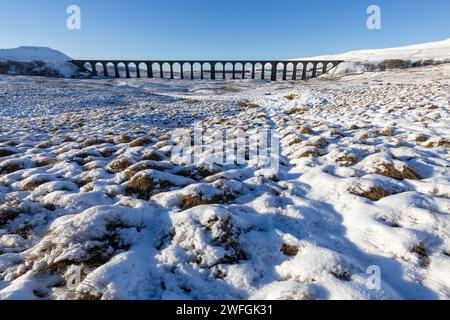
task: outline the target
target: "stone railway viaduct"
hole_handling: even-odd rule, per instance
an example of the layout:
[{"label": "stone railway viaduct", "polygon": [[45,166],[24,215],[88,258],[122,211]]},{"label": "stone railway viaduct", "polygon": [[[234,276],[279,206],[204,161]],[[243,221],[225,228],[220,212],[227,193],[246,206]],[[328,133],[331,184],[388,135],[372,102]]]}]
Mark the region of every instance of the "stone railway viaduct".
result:
[{"label": "stone railway viaduct", "polygon": [[[271,81],[284,80],[305,80],[308,78],[314,78],[327,72],[344,61],[332,60],[315,61],[311,60],[264,61],[254,60],[156,60],[152,61],[148,60],[71,60],[70,62],[77,66],[80,70],[89,72],[96,76],[101,74],[106,77],[113,76],[117,78],[121,78],[120,70],[124,68],[126,78],[131,78],[131,70],[135,70],[136,78],[141,78],[143,75],[149,78],[165,78],[165,74],[164,67],[168,68],[168,78],[175,79],[174,65],[178,65],[180,77],[182,79],[189,78],[193,80],[196,71],[194,69],[196,65],[199,67],[200,79],[205,79],[205,74],[209,74],[209,79],[214,80],[219,78],[217,74],[221,75],[220,79],[225,79],[227,73],[231,73],[233,79],[237,79],[238,75],[245,79],[247,73],[251,73],[251,79],[257,79],[257,70],[261,75],[260,79],[266,79],[266,73],[269,73]],[[146,69],[140,69],[143,64]],[[232,69],[227,70],[227,65]],[[100,74],[100,66],[103,68]],[[237,65],[241,66],[238,71]],[[209,66],[208,70],[204,67]],[[156,64],[157,70],[154,69]]]}]

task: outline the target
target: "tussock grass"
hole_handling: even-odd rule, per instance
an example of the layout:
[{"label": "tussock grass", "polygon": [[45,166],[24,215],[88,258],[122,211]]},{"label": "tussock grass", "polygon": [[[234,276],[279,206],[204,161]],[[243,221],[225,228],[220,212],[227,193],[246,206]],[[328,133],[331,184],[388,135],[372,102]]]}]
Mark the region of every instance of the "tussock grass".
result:
[{"label": "tussock grass", "polygon": [[421,142],[425,142],[429,140],[430,139],[426,136],[423,135],[419,136],[415,139],[415,141],[420,143]]},{"label": "tussock grass", "polygon": [[213,228],[221,231],[213,237],[213,244],[216,245],[222,246],[226,249],[232,249],[233,254],[226,255],[216,263],[216,265],[223,264],[236,264],[244,260],[248,260],[248,255],[241,249],[238,241],[240,234],[240,230],[234,228],[230,220],[228,219],[212,219],[206,227],[206,230],[212,230]]},{"label": "tussock grass", "polygon": [[341,165],[346,167],[350,167],[358,163],[359,160],[357,158],[352,156],[345,155],[343,156],[342,156],[337,159],[336,160],[337,163],[341,164]]},{"label": "tussock grass", "polygon": [[6,157],[16,154],[10,150],[6,149],[0,149],[0,158],[5,157]]},{"label": "tussock grass", "polygon": [[163,156],[158,152],[154,150],[152,150],[143,154],[143,160],[160,161],[161,161],[163,160]]},{"label": "tussock grass", "polygon": [[412,180],[420,180],[422,179],[419,174],[414,171],[413,169],[408,166],[404,166],[402,171],[397,170],[394,165],[390,164],[383,164],[382,167],[377,169],[376,172],[378,174],[393,178],[399,180],[409,179]]},{"label": "tussock grass", "polygon": [[145,200],[149,200],[156,188],[159,186],[160,189],[167,189],[173,186],[171,182],[162,180],[162,181],[155,182],[152,177],[144,175],[135,175],[129,182],[124,192],[128,195],[136,195],[140,198]]},{"label": "tussock grass", "polygon": [[302,142],[302,139],[298,137],[295,137],[295,138],[291,140],[288,144],[288,146],[292,146],[298,144]]},{"label": "tussock grass", "polygon": [[381,132],[382,135],[388,137],[393,137],[394,135],[394,130],[393,128],[389,128]]},{"label": "tussock grass", "polygon": [[373,201],[377,201],[388,196],[390,196],[390,193],[379,186],[375,186],[370,188],[370,189],[365,191],[354,189],[349,190],[352,194],[363,197],[369,199]]},{"label": "tussock grass", "polygon": [[86,148],[92,146],[104,144],[112,144],[115,142],[111,139],[97,138],[92,138],[90,139],[86,139],[82,144],[83,147]]},{"label": "tussock grass", "polygon": [[153,141],[150,138],[146,137],[143,137],[136,139],[129,144],[130,147],[136,147],[145,146],[151,143]]},{"label": "tussock grass", "polygon": [[428,248],[427,248],[423,242],[421,242],[413,246],[413,248],[409,251],[417,255],[419,259],[419,263],[421,267],[426,268],[430,265],[430,261]]},{"label": "tussock grass", "polygon": [[122,135],[118,137],[118,142],[121,143],[130,143],[132,140],[130,136],[126,135]]},{"label": "tussock grass", "polygon": [[0,227],[4,226],[6,224],[10,221],[14,220],[15,219],[21,214],[23,213],[23,210],[20,208],[10,207],[6,206],[4,207],[0,207]]},{"label": "tussock grass", "polygon": [[[167,168],[162,164],[160,164],[156,162],[152,163],[146,162],[141,162],[136,164],[135,164],[127,168],[126,173],[125,171],[126,175],[129,179],[131,178],[138,173],[142,171],[149,170],[151,169],[161,171],[161,170],[165,170]],[[153,160],[148,160],[151,161]]]},{"label": "tussock grass", "polygon": [[3,164],[0,166],[0,174],[8,174],[13,173],[22,169],[24,168],[20,165],[20,164],[12,162],[8,162]]},{"label": "tussock grass", "polygon": [[295,100],[298,96],[295,94],[290,94],[284,97],[284,98],[290,101],[291,101]]},{"label": "tussock grass", "polygon": [[75,295],[74,300],[83,301],[98,301],[102,299],[102,295],[100,293],[82,292],[77,292]]},{"label": "tussock grass", "polygon": [[291,108],[284,111],[285,114],[289,115],[298,114],[302,114],[308,112],[308,109],[304,107],[294,107],[296,108]]},{"label": "tussock grass", "polygon": [[299,153],[297,153],[294,155],[298,158],[302,158],[315,157],[313,158],[321,157],[322,155],[316,147],[309,149]]},{"label": "tussock grass", "polygon": [[35,179],[33,179],[21,185],[21,190],[24,191],[34,191],[36,188],[45,183],[53,181],[50,178],[46,177],[45,178]]},{"label": "tussock grass", "polygon": [[394,69],[404,68],[407,66],[407,62],[405,60],[399,59],[388,59],[383,61],[382,60],[379,65],[381,71],[384,71]]},{"label": "tussock grass", "polygon": [[243,109],[256,109],[260,107],[258,104],[247,102],[245,101],[243,101],[238,103],[238,106]]},{"label": "tussock grass", "polygon": [[299,252],[300,251],[298,247],[296,246],[291,245],[287,244],[283,244],[282,249],[281,247],[281,252],[286,256],[291,257],[295,257]]},{"label": "tussock grass", "polygon": [[299,128],[299,133],[307,135],[311,135],[315,133],[314,132],[310,127],[306,126],[303,126]]},{"label": "tussock grass", "polygon": [[212,199],[206,200],[205,200],[198,196],[185,196],[182,201],[182,210],[187,210],[198,206],[216,204],[222,203],[224,199],[218,196],[213,197]]},{"label": "tussock grass", "polygon": [[120,158],[113,161],[109,164],[109,168],[112,172],[117,173],[119,173],[123,171],[132,165],[133,165],[133,162],[125,158]]},{"label": "tussock grass", "polygon": [[343,269],[342,267],[336,267],[331,270],[331,274],[338,279],[342,281],[347,281],[345,282],[351,281],[352,275],[350,271],[348,270]]}]

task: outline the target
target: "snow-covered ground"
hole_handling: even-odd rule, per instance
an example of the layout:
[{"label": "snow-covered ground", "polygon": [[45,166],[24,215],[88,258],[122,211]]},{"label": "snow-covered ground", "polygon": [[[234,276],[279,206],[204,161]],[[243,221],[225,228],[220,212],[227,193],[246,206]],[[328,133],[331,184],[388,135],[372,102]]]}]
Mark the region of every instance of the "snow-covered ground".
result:
[{"label": "snow-covered ground", "polygon": [[[347,76],[338,80],[316,79],[305,82],[221,81],[193,81],[150,79],[104,79],[78,80],[38,78],[0,75],[0,299],[402,299],[450,299],[450,64],[436,66]],[[173,156],[174,144],[171,135],[177,127],[193,131],[194,126],[235,131],[269,127],[280,135],[280,167],[278,171],[259,167],[257,163],[215,165],[205,162],[190,164]],[[371,282],[374,270],[381,270],[379,288]],[[67,287],[78,273],[82,282]]]}]

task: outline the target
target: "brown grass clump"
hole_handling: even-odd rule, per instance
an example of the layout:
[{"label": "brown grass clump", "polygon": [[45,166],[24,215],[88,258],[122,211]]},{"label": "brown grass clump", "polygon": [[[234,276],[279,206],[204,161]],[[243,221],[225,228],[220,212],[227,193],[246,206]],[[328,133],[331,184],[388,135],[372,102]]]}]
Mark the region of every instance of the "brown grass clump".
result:
[{"label": "brown grass clump", "polygon": [[438,147],[450,148],[450,141],[443,139],[439,141],[436,144],[437,148]]},{"label": "brown grass clump", "polygon": [[131,178],[136,174],[142,171],[149,170],[151,169],[160,171],[168,168],[163,165],[163,164],[144,162],[142,162],[131,166],[127,168],[126,172],[127,178]]},{"label": "brown grass clump", "polygon": [[30,239],[31,231],[33,230],[32,226],[28,225],[28,226],[23,227],[16,230],[16,234],[17,234],[23,238],[26,239]]},{"label": "brown grass clump", "polygon": [[429,140],[430,139],[426,136],[420,135],[422,136],[418,136],[415,140],[415,141],[420,143],[421,142],[425,142]]},{"label": "brown grass clump", "polygon": [[198,174],[202,177],[205,178],[216,174],[220,171],[216,170],[215,170],[206,166],[199,166],[197,169]]},{"label": "brown grass clump", "polygon": [[301,153],[296,155],[299,158],[318,157],[322,156],[321,155],[321,154],[317,148],[312,148],[314,149],[307,150]]},{"label": "brown grass clump", "polygon": [[130,136],[126,135],[121,135],[120,137],[119,135],[118,142],[121,143],[130,143],[132,140]]},{"label": "brown grass clump", "polygon": [[334,267],[332,271],[331,269],[331,274],[338,279],[342,281],[351,281],[352,274],[351,273],[351,272],[340,267]]},{"label": "brown grass clump", "polygon": [[11,162],[7,162],[9,163],[3,164],[0,168],[0,174],[8,174],[13,173],[22,169],[24,168],[19,164]]},{"label": "brown grass clump", "polygon": [[57,162],[57,160],[52,158],[46,158],[42,158],[35,161],[37,162],[35,163],[37,167],[43,167],[53,165]]},{"label": "brown grass clump", "polygon": [[119,173],[123,171],[132,165],[134,164],[129,160],[125,158],[120,158],[113,161],[109,164],[109,167],[113,173]]},{"label": "brown grass clump", "polygon": [[83,142],[82,146],[85,148],[92,146],[104,144],[109,144],[113,143],[113,140],[109,139],[97,138],[90,138],[92,139],[87,139]]},{"label": "brown grass clump", "polygon": [[261,107],[257,104],[243,101],[238,103],[238,106],[243,109],[255,109]]},{"label": "brown grass clump", "polygon": [[342,165],[346,167],[350,167],[358,163],[358,159],[352,156],[351,156],[346,155],[342,156],[337,159],[336,158],[336,162],[341,164]]},{"label": "brown grass clump", "polygon": [[181,101],[185,104],[189,105],[200,104],[201,102],[201,100],[195,99],[181,99]]},{"label": "brown grass clump", "polygon": [[40,143],[35,146],[35,148],[40,149],[46,149],[50,147],[50,144],[47,142],[42,142]]},{"label": "brown grass clump", "polygon": [[281,247],[281,252],[286,256],[291,257],[295,257],[299,252],[299,248],[296,246],[291,245],[287,244],[283,244],[282,249]]},{"label": "brown grass clump", "polygon": [[379,66],[382,71],[388,70],[391,69],[395,69],[404,68],[406,65],[406,61],[401,59],[388,59],[381,62],[380,62]]},{"label": "brown grass clump", "polygon": [[293,139],[288,143],[288,146],[292,146],[298,144],[302,142],[302,141],[303,140],[298,137],[297,137]]},{"label": "brown grass clump", "polygon": [[88,292],[77,292],[74,298],[74,300],[83,301],[98,301],[102,299],[102,295],[99,293],[95,293],[95,294]]},{"label": "brown grass clump", "polygon": [[213,199],[205,200],[198,196],[185,196],[182,201],[182,210],[186,210],[199,206],[206,205],[217,204],[221,203],[223,199],[217,196],[212,198]]},{"label": "brown grass clump", "polygon": [[38,187],[43,184],[51,181],[51,179],[45,178],[43,179],[37,180],[39,179],[32,180],[22,185],[21,188],[22,191],[33,191]]},{"label": "brown grass clump", "polygon": [[379,186],[375,186],[370,188],[370,189],[366,191],[350,190],[351,193],[355,195],[363,197],[369,199],[373,201],[377,201],[390,195],[390,193],[383,189],[383,188]]},{"label": "brown grass clump", "polygon": [[394,136],[394,132],[393,128],[389,128],[381,132],[382,135],[387,137],[391,137]]},{"label": "brown grass clump", "polygon": [[384,164],[382,167],[377,169],[376,172],[378,174],[393,178],[399,180],[409,179],[412,180],[420,180],[422,179],[419,174],[416,173],[413,169],[408,166],[404,166],[402,171],[397,170],[392,164]]},{"label": "brown grass clump", "polygon": [[154,150],[151,150],[143,155],[143,160],[159,161],[163,160],[163,158],[161,154]]},{"label": "brown grass clump", "polygon": [[233,249],[233,254],[229,255],[226,255],[216,263],[216,265],[223,264],[236,264],[243,260],[247,260],[248,258],[247,254],[241,249],[238,241],[240,234],[240,230],[234,228],[230,220],[227,219],[223,220],[217,218],[209,221],[207,227],[206,225],[206,230],[209,231],[215,228],[221,231],[219,234],[213,238],[213,244],[222,246],[226,249]]},{"label": "brown grass clump", "polygon": [[311,146],[320,148],[324,148],[329,145],[329,143],[326,138],[321,137],[318,139],[316,139],[312,141],[307,142],[305,145],[306,146]]},{"label": "brown grass clump", "polygon": [[292,101],[297,98],[297,95],[293,94],[291,94],[286,96],[285,95],[285,99],[290,100],[288,101]]},{"label": "brown grass clump", "polygon": [[152,177],[145,175],[139,174],[141,175],[136,175],[131,179],[126,188],[125,191],[127,195],[136,195],[145,200],[149,200],[155,190],[158,186],[162,189],[169,189],[173,184],[169,181],[158,181],[156,184]]},{"label": "brown grass clump", "polygon": [[284,111],[285,114],[289,115],[298,114],[302,114],[308,112],[308,109],[303,107],[295,107],[297,108],[292,108]]},{"label": "brown grass clump", "polygon": [[12,150],[4,149],[0,149],[0,158],[10,156],[14,154],[14,152],[10,151]]},{"label": "brown grass clump", "polygon": [[153,141],[149,138],[147,137],[142,137],[133,141],[128,145],[131,147],[135,147],[144,146],[149,144]]},{"label": "brown grass clump", "polygon": [[430,261],[429,254],[427,247],[424,245],[425,244],[421,242],[417,244],[411,249],[411,252],[416,254],[418,256],[420,265],[421,267],[426,268],[430,265]]},{"label": "brown grass clump", "polygon": [[10,221],[14,220],[15,219],[23,212],[20,208],[4,207],[5,208],[0,208],[0,227],[4,226],[6,224]]},{"label": "brown grass clump", "polygon": [[314,134],[314,132],[310,127],[304,126],[299,128],[299,131],[301,134],[310,135]]},{"label": "brown grass clump", "polygon": [[64,137],[63,137],[62,141],[65,142],[71,142],[75,141],[72,137],[66,136]]}]

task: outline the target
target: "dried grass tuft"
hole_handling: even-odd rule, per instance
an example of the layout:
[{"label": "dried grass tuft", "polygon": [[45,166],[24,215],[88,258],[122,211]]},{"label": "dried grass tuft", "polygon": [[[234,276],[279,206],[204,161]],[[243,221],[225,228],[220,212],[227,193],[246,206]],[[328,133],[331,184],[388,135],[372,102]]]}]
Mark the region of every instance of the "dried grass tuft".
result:
[{"label": "dried grass tuft", "polygon": [[421,267],[426,268],[430,265],[430,261],[428,249],[427,248],[423,242],[421,242],[417,244],[411,249],[411,252],[416,254],[417,255],[419,259],[419,263]]},{"label": "dried grass tuft", "polygon": [[146,137],[142,137],[133,141],[128,145],[131,147],[136,147],[145,146],[151,143],[153,141],[150,138]]},{"label": "dried grass tuft", "polygon": [[281,247],[281,252],[286,256],[291,257],[295,257],[299,252],[299,248],[296,246],[291,245],[287,244],[283,244],[282,249]]},{"label": "dried grass tuft", "polygon": [[256,109],[260,107],[258,104],[247,102],[245,101],[243,101],[238,103],[238,106],[243,109]]},{"label": "dried grass tuft", "polygon": [[419,174],[414,171],[413,169],[408,166],[404,166],[402,171],[397,170],[394,165],[390,164],[383,164],[383,166],[382,167],[377,169],[376,172],[378,174],[393,178],[399,180],[409,179],[412,180],[420,180],[422,179]]},{"label": "dried grass tuft", "polygon": [[370,188],[370,189],[366,191],[358,190],[350,190],[350,193],[359,196],[369,199],[373,201],[377,201],[388,196],[390,196],[390,193],[383,189],[383,188],[379,186],[375,186]]},{"label": "dried grass tuft", "polygon": [[113,161],[109,164],[109,167],[113,173],[119,173],[123,171],[132,165],[134,164],[129,160],[125,158],[120,158]]},{"label": "dried grass tuft", "polygon": [[314,134],[314,132],[310,127],[304,126],[299,128],[299,131],[301,134],[310,135]]},{"label": "dried grass tuft", "polygon": [[4,157],[8,157],[9,156],[14,155],[14,152],[10,151],[12,150],[4,149],[0,149],[0,158]]},{"label": "dried grass tuft", "polygon": [[294,94],[290,94],[286,96],[285,95],[285,99],[290,100],[288,101],[292,101],[296,99],[297,97],[298,96]]}]

